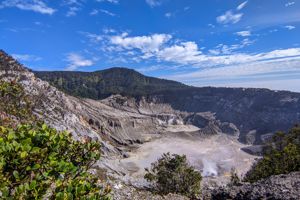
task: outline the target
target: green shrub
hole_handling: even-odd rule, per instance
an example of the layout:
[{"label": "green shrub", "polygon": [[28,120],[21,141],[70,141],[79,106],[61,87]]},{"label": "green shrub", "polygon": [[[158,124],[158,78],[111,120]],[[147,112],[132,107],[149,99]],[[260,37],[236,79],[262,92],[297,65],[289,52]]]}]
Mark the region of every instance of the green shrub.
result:
[{"label": "green shrub", "polygon": [[8,82],[0,80],[0,125],[11,125],[11,126],[16,124],[16,122],[24,122],[33,121],[34,117],[32,113],[32,105],[31,100],[28,95],[27,96],[23,88],[20,84],[15,81]]},{"label": "green shrub", "polygon": [[38,121],[33,114],[33,105],[31,100],[24,90],[21,84],[14,81],[8,82],[0,81],[0,199],[42,199],[47,197],[47,199],[109,199],[108,196],[110,189],[103,184],[99,179],[88,172],[96,161],[100,159],[100,144],[87,138],[83,141],[75,141],[69,132],[59,132]]},{"label": "green shrub", "polygon": [[170,155],[170,153],[166,153],[160,158],[156,162],[152,163],[150,170],[146,168],[146,173],[144,178],[148,181],[153,184],[154,190],[158,193],[164,195],[170,193],[175,193],[185,195],[191,198],[199,198],[201,191],[201,181],[202,179],[201,174],[188,164],[187,159],[185,155],[175,155],[177,154]]},{"label": "green shrub", "polygon": [[96,177],[94,177],[91,173],[87,172],[100,157],[100,146],[98,142],[90,141],[83,142],[75,141],[69,133],[65,132],[59,132],[51,128],[44,124],[39,124],[35,125],[19,125],[17,128],[13,129],[0,126],[0,190],[2,199],[41,199],[47,195],[49,199],[108,199],[109,188],[104,188]]},{"label": "green shrub", "polygon": [[239,177],[235,168],[232,168],[230,172],[230,180],[229,185],[233,186],[240,185],[241,181]]},{"label": "green shrub", "polygon": [[251,169],[247,172],[244,178],[244,181],[255,182],[261,179],[266,178],[272,175],[284,174],[295,171],[300,171],[300,127],[297,126],[292,129],[286,134],[282,132],[278,132],[278,133],[274,135],[273,140],[265,147],[264,152],[263,158],[253,165]]}]

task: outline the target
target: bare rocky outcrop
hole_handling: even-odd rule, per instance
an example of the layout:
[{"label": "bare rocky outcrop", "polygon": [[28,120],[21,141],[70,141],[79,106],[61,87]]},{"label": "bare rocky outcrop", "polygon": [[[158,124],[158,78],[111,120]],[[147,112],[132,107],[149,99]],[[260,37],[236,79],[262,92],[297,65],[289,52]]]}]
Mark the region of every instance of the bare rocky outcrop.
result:
[{"label": "bare rocky outcrop", "polygon": [[230,186],[225,187],[216,189],[208,193],[208,195],[204,198],[215,200],[223,199],[240,200],[258,200],[262,199],[283,200],[295,200],[300,199],[300,172],[294,172],[289,174],[275,175],[263,180],[259,181],[255,183],[242,183],[238,186],[234,186],[230,187]]},{"label": "bare rocky outcrop", "polygon": [[[76,138],[86,135],[101,141],[103,148],[105,154],[109,153],[113,155],[123,155],[122,148],[128,146],[145,142],[171,131],[184,131],[192,126],[193,130],[201,134],[216,134],[222,131],[220,127],[223,127],[222,123],[216,120],[213,113],[191,113],[175,111],[170,105],[161,103],[149,102],[144,98],[138,99],[116,95],[100,101],[78,98],[67,95],[53,87],[50,84],[35,77],[33,73],[4,52],[0,50],[0,78],[3,80],[13,80],[17,81],[23,85],[25,90],[30,96],[33,101],[35,114],[53,127],[59,130],[66,130],[71,131]],[[206,121],[200,127],[197,121]]]}]

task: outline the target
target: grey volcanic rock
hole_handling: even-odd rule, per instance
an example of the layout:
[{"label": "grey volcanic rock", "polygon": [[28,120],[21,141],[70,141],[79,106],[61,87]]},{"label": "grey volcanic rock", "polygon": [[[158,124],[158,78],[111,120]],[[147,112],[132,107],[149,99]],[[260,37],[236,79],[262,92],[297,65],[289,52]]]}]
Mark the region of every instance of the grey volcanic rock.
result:
[{"label": "grey volcanic rock", "polygon": [[[102,146],[105,154],[110,153],[117,155],[125,155],[122,151],[122,147],[132,145],[136,143],[142,143],[178,127],[185,124],[190,114],[173,110],[171,106],[164,104],[147,102],[144,98],[137,100],[133,98],[115,95],[100,101],[78,98],[67,95],[53,87],[46,82],[36,78],[34,74],[4,52],[0,50],[0,80],[15,80],[22,84],[25,90],[31,97],[35,106],[34,113],[51,126],[61,130],[67,130],[73,133],[74,137],[78,138],[85,135],[96,138],[102,142]],[[196,115],[209,123],[199,128],[199,133],[212,134],[219,132],[218,126],[221,122],[216,121],[212,114],[208,113],[197,113]],[[191,124],[196,124],[191,119]]]},{"label": "grey volcanic rock", "polygon": [[251,184],[249,183],[243,183],[239,186],[226,187],[222,188],[212,191],[211,199],[216,200],[222,199],[243,200],[258,200],[262,199],[283,200],[296,200],[300,199],[300,172],[294,172],[294,173],[272,176],[266,179]]},{"label": "grey volcanic rock", "polygon": [[[53,87],[46,82],[36,78],[34,74],[5,53],[0,51],[0,79],[7,81],[16,81],[22,84],[27,94],[31,97],[34,108],[34,113],[48,124],[59,130],[67,130],[73,133],[74,137],[78,138],[85,135],[96,138],[102,142],[104,153],[122,154],[116,147],[119,145],[129,145],[136,142],[141,143],[147,139],[147,135],[156,134],[163,130],[165,126],[161,125],[154,115],[150,112],[142,111],[147,114],[143,114],[134,107],[126,107],[119,104],[121,100],[125,102],[128,100],[113,97],[102,102],[86,99],[80,99],[67,95]],[[166,119],[173,117],[174,115],[171,110],[160,108]]]},{"label": "grey volcanic rock", "polygon": [[180,111],[191,112],[210,112],[215,114],[216,119],[234,124],[237,129],[235,134],[239,134],[240,141],[247,143],[261,144],[264,139],[264,135],[276,132],[277,130],[287,131],[296,124],[300,122],[300,94],[287,91],[275,91],[264,89],[224,88],[215,88],[211,87],[197,88],[193,87],[193,88],[184,89],[149,95],[148,100],[166,103],[172,106],[172,108]]}]

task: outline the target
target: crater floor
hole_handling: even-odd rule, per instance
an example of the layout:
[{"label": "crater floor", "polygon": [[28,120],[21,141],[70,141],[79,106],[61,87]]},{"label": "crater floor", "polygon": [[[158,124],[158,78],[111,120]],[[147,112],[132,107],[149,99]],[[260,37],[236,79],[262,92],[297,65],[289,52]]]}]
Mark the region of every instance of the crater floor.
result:
[{"label": "crater floor", "polygon": [[134,185],[143,185],[147,184],[143,178],[145,171],[144,169],[150,167],[152,162],[154,162],[164,153],[170,152],[172,154],[185,154],[187,157],[190,164],[200,171],[204,177],[204,182],[210,181],[214,181],[218,184],[227,182],[229,178],[231,168],[235,168],[240,176],[241,175],[245,174],[251,166],[254,161],[257,157],[249,154],[240,149],[247,146],[238,142],[235,137],[232,137],[225,134],[221,134],[210,136],[200,136],[192,132],[178,132],[176,133],[172,133],[166,134],[162,137],[140,145],[128,153],[128,158],[111,161],[110,165],[117,170],[121,170],[124,174],[122,179]]}]

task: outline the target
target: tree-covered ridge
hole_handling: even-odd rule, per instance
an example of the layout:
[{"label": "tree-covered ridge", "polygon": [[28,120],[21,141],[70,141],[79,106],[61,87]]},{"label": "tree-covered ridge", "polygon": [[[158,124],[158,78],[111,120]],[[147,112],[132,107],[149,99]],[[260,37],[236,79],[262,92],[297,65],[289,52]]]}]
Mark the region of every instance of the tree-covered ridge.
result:
[{"label": "tree-covered ridge", "polygon": [[112,68],[106,70],[91,72],[68,72],[64,71],[60,72],[34,72],[36,76],[48,82],[59,89],[71,95],[76,96],[95,99],[101,99],[109,96],[112,94],[117,94],[135,96],[143,96],[168,90],[174,90],[182,88],[187,88],[189,87],[178,82],[167,80],[149,77],[143,75],[133,70],[124,68]]},{"label": "tree-covered ridge", "polygon": [[264,152],[263,158],[258,161],[247,173],[244,179],[244,181],[254,182],[268,177],[272,175],[285,174],[296,171],[300,171],[300,127],[298,126],[293,127],[288,133],[280,132],[274,135],[273,140],[265,147]]},{"label": "tree-covered ridge", "polygon": [[0,81],[0,170],[0,199],[29,199],[62,199],[109,199],[110,188],[106,186],[100,179],[89,172],[93,165],[100,157],[100,143],[89,138],[84,138],[81,140],[74,140],[70,133],[66,132],[59,132],[36,119],[33,115],[31,101],[20,84],[14,81],[10,82]]}]

